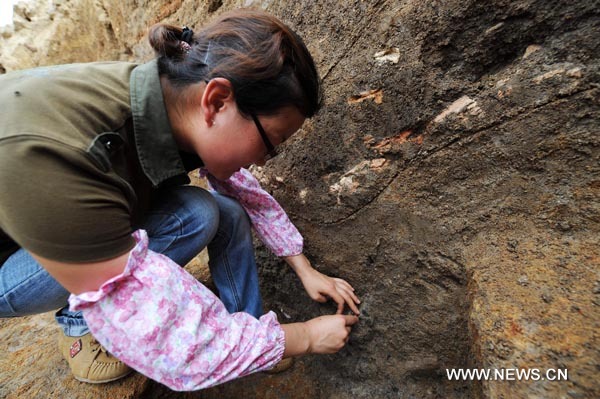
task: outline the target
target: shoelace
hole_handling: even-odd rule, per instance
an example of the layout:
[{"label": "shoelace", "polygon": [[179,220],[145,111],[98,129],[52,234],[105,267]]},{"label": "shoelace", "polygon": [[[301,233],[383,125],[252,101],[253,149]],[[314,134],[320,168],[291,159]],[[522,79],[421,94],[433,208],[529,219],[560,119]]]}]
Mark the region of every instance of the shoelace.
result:
[{"label": "shoelace", "polygon": [[95,351],[99,350],[105,353],[108,353],[107,349],[98,342],[97,340],[93,339],[90,342],[90,346],[97,346],[91,350]]}]

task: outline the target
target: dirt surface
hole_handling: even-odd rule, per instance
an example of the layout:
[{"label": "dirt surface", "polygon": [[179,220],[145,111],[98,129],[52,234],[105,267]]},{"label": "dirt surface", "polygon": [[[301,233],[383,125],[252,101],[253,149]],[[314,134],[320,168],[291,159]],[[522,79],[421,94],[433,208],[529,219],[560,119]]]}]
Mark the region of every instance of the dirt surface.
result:
[{"label": "dirt surface", "polygon": [[0,397],[5,399],[44,398],[132,399],[137,398],[146,389],[150,382],[146,377],[136,374],[124,380],[106,384],[95,385],[79,382],[70,374],[68,365],[59,352],[57,344],[58,325],[54,321],[54,316],[52,312],[45,314],[13,319],[0,319],[0,341],[1,345],[0,366]]},{"label": "dirt surface", "polygon": [[[305,237],[305,252],[320,271],[349,279],[362,299],[361,320],[347,348],[335,355],[305,357],[290,371],[278,376],[256,375],[203,392],[175,393],[150,381],[139,396],[149,398],[271,397],[276,398],[595,398],[600,397],[600,148],[600,1],[506,0],[272,2],[268,1],[165,1],[53,1],[63,14],[73,16],[84,7],[87,11],[73,27],[86,20],[89,28],[80,30],[79,41],[101,39],[103,48],[71,47],[65,25],[44,24],[34,17],[16,34],[5,33],[0,49],[0,62],[6,70],[14,69],[15,44],[36,24],[53,33],[49,42],[26,40],[35,50],[21,65],[53,63],[66,60],[119,59],[144,60],[151,56],[142,36],[147,26],[160,20],[198,26],[210,16],[241,5],[260,6],[281,17],[304,37],[317,62],[325,87],[325,108],[285,145],[283,154],[255,173],[286,209]],[[333,307],[310,302],[291,270],[260,247],[258,254],[266,304],[284,321],[298,321],[334,311]],[[568,369],[568,381],[448,381],[446,368],[533,369]],[[4,364],[11,373],[27,378],[27,370]],[[45,49],[61,49],[59,57],[42,57]],[[99,22],[92,9],[103,15]]]}]

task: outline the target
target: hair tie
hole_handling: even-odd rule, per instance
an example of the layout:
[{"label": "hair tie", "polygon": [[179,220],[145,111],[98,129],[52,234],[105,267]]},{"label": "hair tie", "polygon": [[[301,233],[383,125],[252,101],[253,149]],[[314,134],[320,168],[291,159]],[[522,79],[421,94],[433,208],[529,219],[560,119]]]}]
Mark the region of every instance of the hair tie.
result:
[{"label": "hair tie", "polygon": [[205,55],[203,63],[208,67],[209,66],[208,61],[210,53],[212,42],[209,41],[207,49]]},{"label": "hair tie", "polygon": [[182,30],[181,38],[180,40],[188,44],[191,44],[193,37],[194,33],[193,30],[186,26],[184,26]]}]

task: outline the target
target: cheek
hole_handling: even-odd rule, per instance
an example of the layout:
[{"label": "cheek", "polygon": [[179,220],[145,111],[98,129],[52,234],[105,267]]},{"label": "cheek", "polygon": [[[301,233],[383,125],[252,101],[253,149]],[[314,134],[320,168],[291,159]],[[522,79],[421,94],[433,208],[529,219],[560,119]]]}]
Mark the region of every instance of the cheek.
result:
[{"label": "cheek", "polygon": [[232,165],[245,166],[253,163],[263,156],[260,146],[255,142],[246,139],[243,137],[228,143],[221,155],[224,163]]},{"label": "cheek", "polygon": [[250,140],[243,140],[238,137],[236,140],[228,140],[221,143],[221,145],[216,146],[206,155],[205,166],[212,175],[220,179],[226,179],[241,168],[259,162],[263,159],[264,155],[258,145],[254,142]]},{"label": "cheek", "polygon": [[263,159],[266,151],[263,142],[256,132],[256,138],[252,133],[254,132],[241,132],[227,145],[227,155],[224,155],[230,163],[239,163],[239,165],[244,166],[255,163]]}]

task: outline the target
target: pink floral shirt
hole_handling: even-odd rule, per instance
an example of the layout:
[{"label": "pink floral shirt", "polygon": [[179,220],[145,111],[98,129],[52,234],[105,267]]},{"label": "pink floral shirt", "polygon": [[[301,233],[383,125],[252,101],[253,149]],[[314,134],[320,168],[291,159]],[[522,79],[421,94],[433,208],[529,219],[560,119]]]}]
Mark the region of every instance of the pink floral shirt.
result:
[{"label": "pink floral shirt", "polygon": [[103,283],[99,290],[70,296],[69,301],[72,310],[81,310],[94,337],[116,357],[143,374],[175,390],[192,390],[201,389],[258,371],[273,367],[282,357],[285,346],[285,335],[273,312],[264,315],[258,320],[246,313],[229,314],[221,301],[190,274],[167,257],[149,250],[147,234],[143,229],[134,233],[137,244],[130,254],[124,272]]},{"label": "pink floral shirt", "polygon": [[303,250],[303,239],[282,208],[272,196],[262,189],[255,177],[247,170],[242,168],[226,181],[219,181],[211,175],[204,169],[200,169],[200,175],[207,178],[212,188],[220,193],[237,199],[247,212],[252,222],[253,228],[263,243],[277,256],[291,256],[300,254]]},{"label": "pink floral shirt", "polygon": [[[72,310],[81,310],[94,337],[118,358],[139,372],[176,390],[194,390],[208,387],[261,370],[271,368],[281,359],[285,346],[285,337],[274,313],[270,312],[258,320],[245,313],[229,314],[222,303],[216,296],[182,268],[163,255],[149,251],[146,231],[139,230],[134,233],[137,245],[131,252],[124,272],[104,283],[98,291],[72,295],[69,300]],[[204,170],[199,172],[206,177],[213,189],[238,200],[247,212],[260,239],[278,256],[288,256],[300,254],[303,248],[303,238],[275,199],[262,189],[250,171],[242,169],[226,181],[219,181]]]}]

